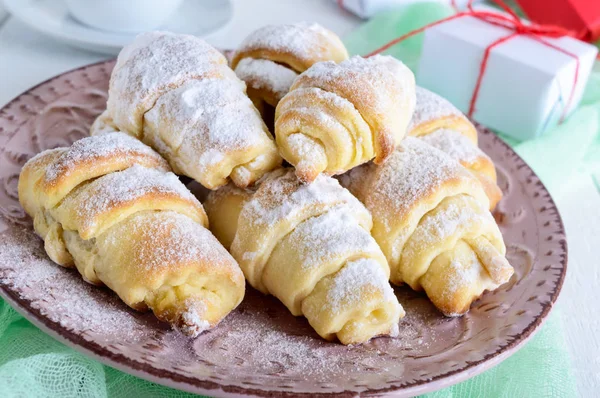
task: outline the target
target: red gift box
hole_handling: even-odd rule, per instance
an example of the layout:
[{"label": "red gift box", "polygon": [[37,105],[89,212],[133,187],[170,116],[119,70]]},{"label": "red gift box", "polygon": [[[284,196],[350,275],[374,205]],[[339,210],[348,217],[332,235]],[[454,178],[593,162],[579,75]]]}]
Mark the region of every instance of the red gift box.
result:
[{"label": "red gift box", "polygon": [[576,32],[579,38],[585,41],[591,42],[600,38],[600,0],[516,0],[529,19],[537,23],[544,24],[551,24],[560,26]]}]

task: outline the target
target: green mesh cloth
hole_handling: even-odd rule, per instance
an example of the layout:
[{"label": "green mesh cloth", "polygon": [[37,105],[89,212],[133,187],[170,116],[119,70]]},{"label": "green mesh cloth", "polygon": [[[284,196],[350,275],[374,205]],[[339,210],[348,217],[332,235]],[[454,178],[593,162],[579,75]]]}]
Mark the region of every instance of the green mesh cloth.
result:
[{"label": "green mesh cloth", "polygon": [[[19,315],[0,299],[0,397],[99,397],[188,397],[192,395],[150,383],[103,365],[65,346],[42,332]],[[428,395],[432,397],[572,397],[577,395],[559,312],[555,310],[540,331],[519,351],[496,367],[468,381]],[[564,184],[565,177],[576,171],[594,173],[600,183],[600,135],[598,131],[600,104],[600,69],[596,69],[592,76],[580,109],[562,126],[538,139],[523,143],[508,141],[539,174],[551,191],[557,188],[557,180]],[[365,54],[392,39],[422,25],[451,14],[452,10],[443,5],[418,3],[400,10],[375,17],[344,40],[352,54]],[[387,51],[414,67],[418,59],[422,38],[416,37]]]}]

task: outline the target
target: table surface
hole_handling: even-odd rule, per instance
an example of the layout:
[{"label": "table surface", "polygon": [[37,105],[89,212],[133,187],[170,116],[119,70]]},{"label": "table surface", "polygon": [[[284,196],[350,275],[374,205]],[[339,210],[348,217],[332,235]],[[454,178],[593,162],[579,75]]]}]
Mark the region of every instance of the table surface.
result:
[{"label": "table surface", "polygon": [[[597,392],[600,387],[600,316],[600,300],[592,300],[600,283],[600,194],[591,177],[582,174],[575,176],[566,183],[560,195],[555,197],[567,231],[569,251],[568,273],[562,293],[557,304],[563,321],[580,395],[587,397],[597,396]],[[0,106],[37,83],[68,70],[108,58],[107,56],[72,48],[32,30],[19,21],[3,12],[0,3]],[[318,22],[342,36],[357,27],[362,22],[347,12],[340,10],[332,0],[304,0],[300,8],[300,2],[292,0],[234,0],[234,14],[232,20],[220,30],[206,37],[207,41],[219,48],[234,48],[251,31],[265,24],[304,21]],[[257,12],[257,10],[269,10],[269,12]]]}]

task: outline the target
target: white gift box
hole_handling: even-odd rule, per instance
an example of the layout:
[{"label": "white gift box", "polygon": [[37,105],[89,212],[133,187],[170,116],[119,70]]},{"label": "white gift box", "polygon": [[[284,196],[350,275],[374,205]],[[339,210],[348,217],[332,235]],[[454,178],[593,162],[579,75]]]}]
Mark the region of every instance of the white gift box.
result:
[{"label": "white gift box", "polygon": [[[563,115],[567,115],[575,109],[580,101],[598,51],[596,47],[569,37],[545,40],[578,57],[579,65],[577,82],[571,99],[571,93],[575,82],[576,62],[575,58],[526,36],[519,35],[494,47],[490,52],[487,67],[483,76],[473,115],[474,119],[486,126],[521,140],[533,138],[556,126]],[[417,77],[418,84],[446,98],[464,112],[468,112],[486,48],[497,40],[513,33],[510,29],[494,25],[474,17],[465,16],[437,25],[426,30]]]},{"label": "white gift box", "polygon": [[[364,19],[367,19],[379,12],[418,2],[430,2],[433,0],[342,0],[344,1],[333,0],[349,11]],[[462,8],[466,6],[469,0],[456,0],[455,3],[458,8]],[[437,0],[437,1],[448,4],[452,4],[452,0]],[[481,1],[482,0],[475,0],[474,3]]]}]

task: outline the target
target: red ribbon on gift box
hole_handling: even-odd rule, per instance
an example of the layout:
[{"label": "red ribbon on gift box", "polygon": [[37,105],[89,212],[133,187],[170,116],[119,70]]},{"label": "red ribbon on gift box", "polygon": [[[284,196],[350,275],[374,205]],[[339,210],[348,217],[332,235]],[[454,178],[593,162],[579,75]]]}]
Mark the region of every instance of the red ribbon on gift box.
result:
[{"label": "red ribbon on gift box", "polygon": [[[470,0],[465,11],[461,11],[456,14],[419,28],[397,38],[366,55],[366,57],[376,55],[405,40],[430,28],[452,20],[468,16],[474,17],[490,24],[503,27],[512,31],[510,34],[495,41],[486,48],[480,65],[480,69],[473,94],[470,101],[468,116],[472,117],[474,112],[483,79],[486,71],[490,53],[496,47],[516,37],[525,36],[540,43],[575,59],[576,63],[573,86],[566,105],[560,118],[560,124],[564,120],[572,102],[579,75],[580,64],[579,59],[576,55],[549,42],[545,38],[558,38],[566,36],[577,38],[576,34],[559,26],[530,23],[525,24],[516,13],[501,0],[492,0],[505,11],[508,15],[487,11],[473,9],[472,0]],[[451,4],[456,7],[455,0]]]}]

